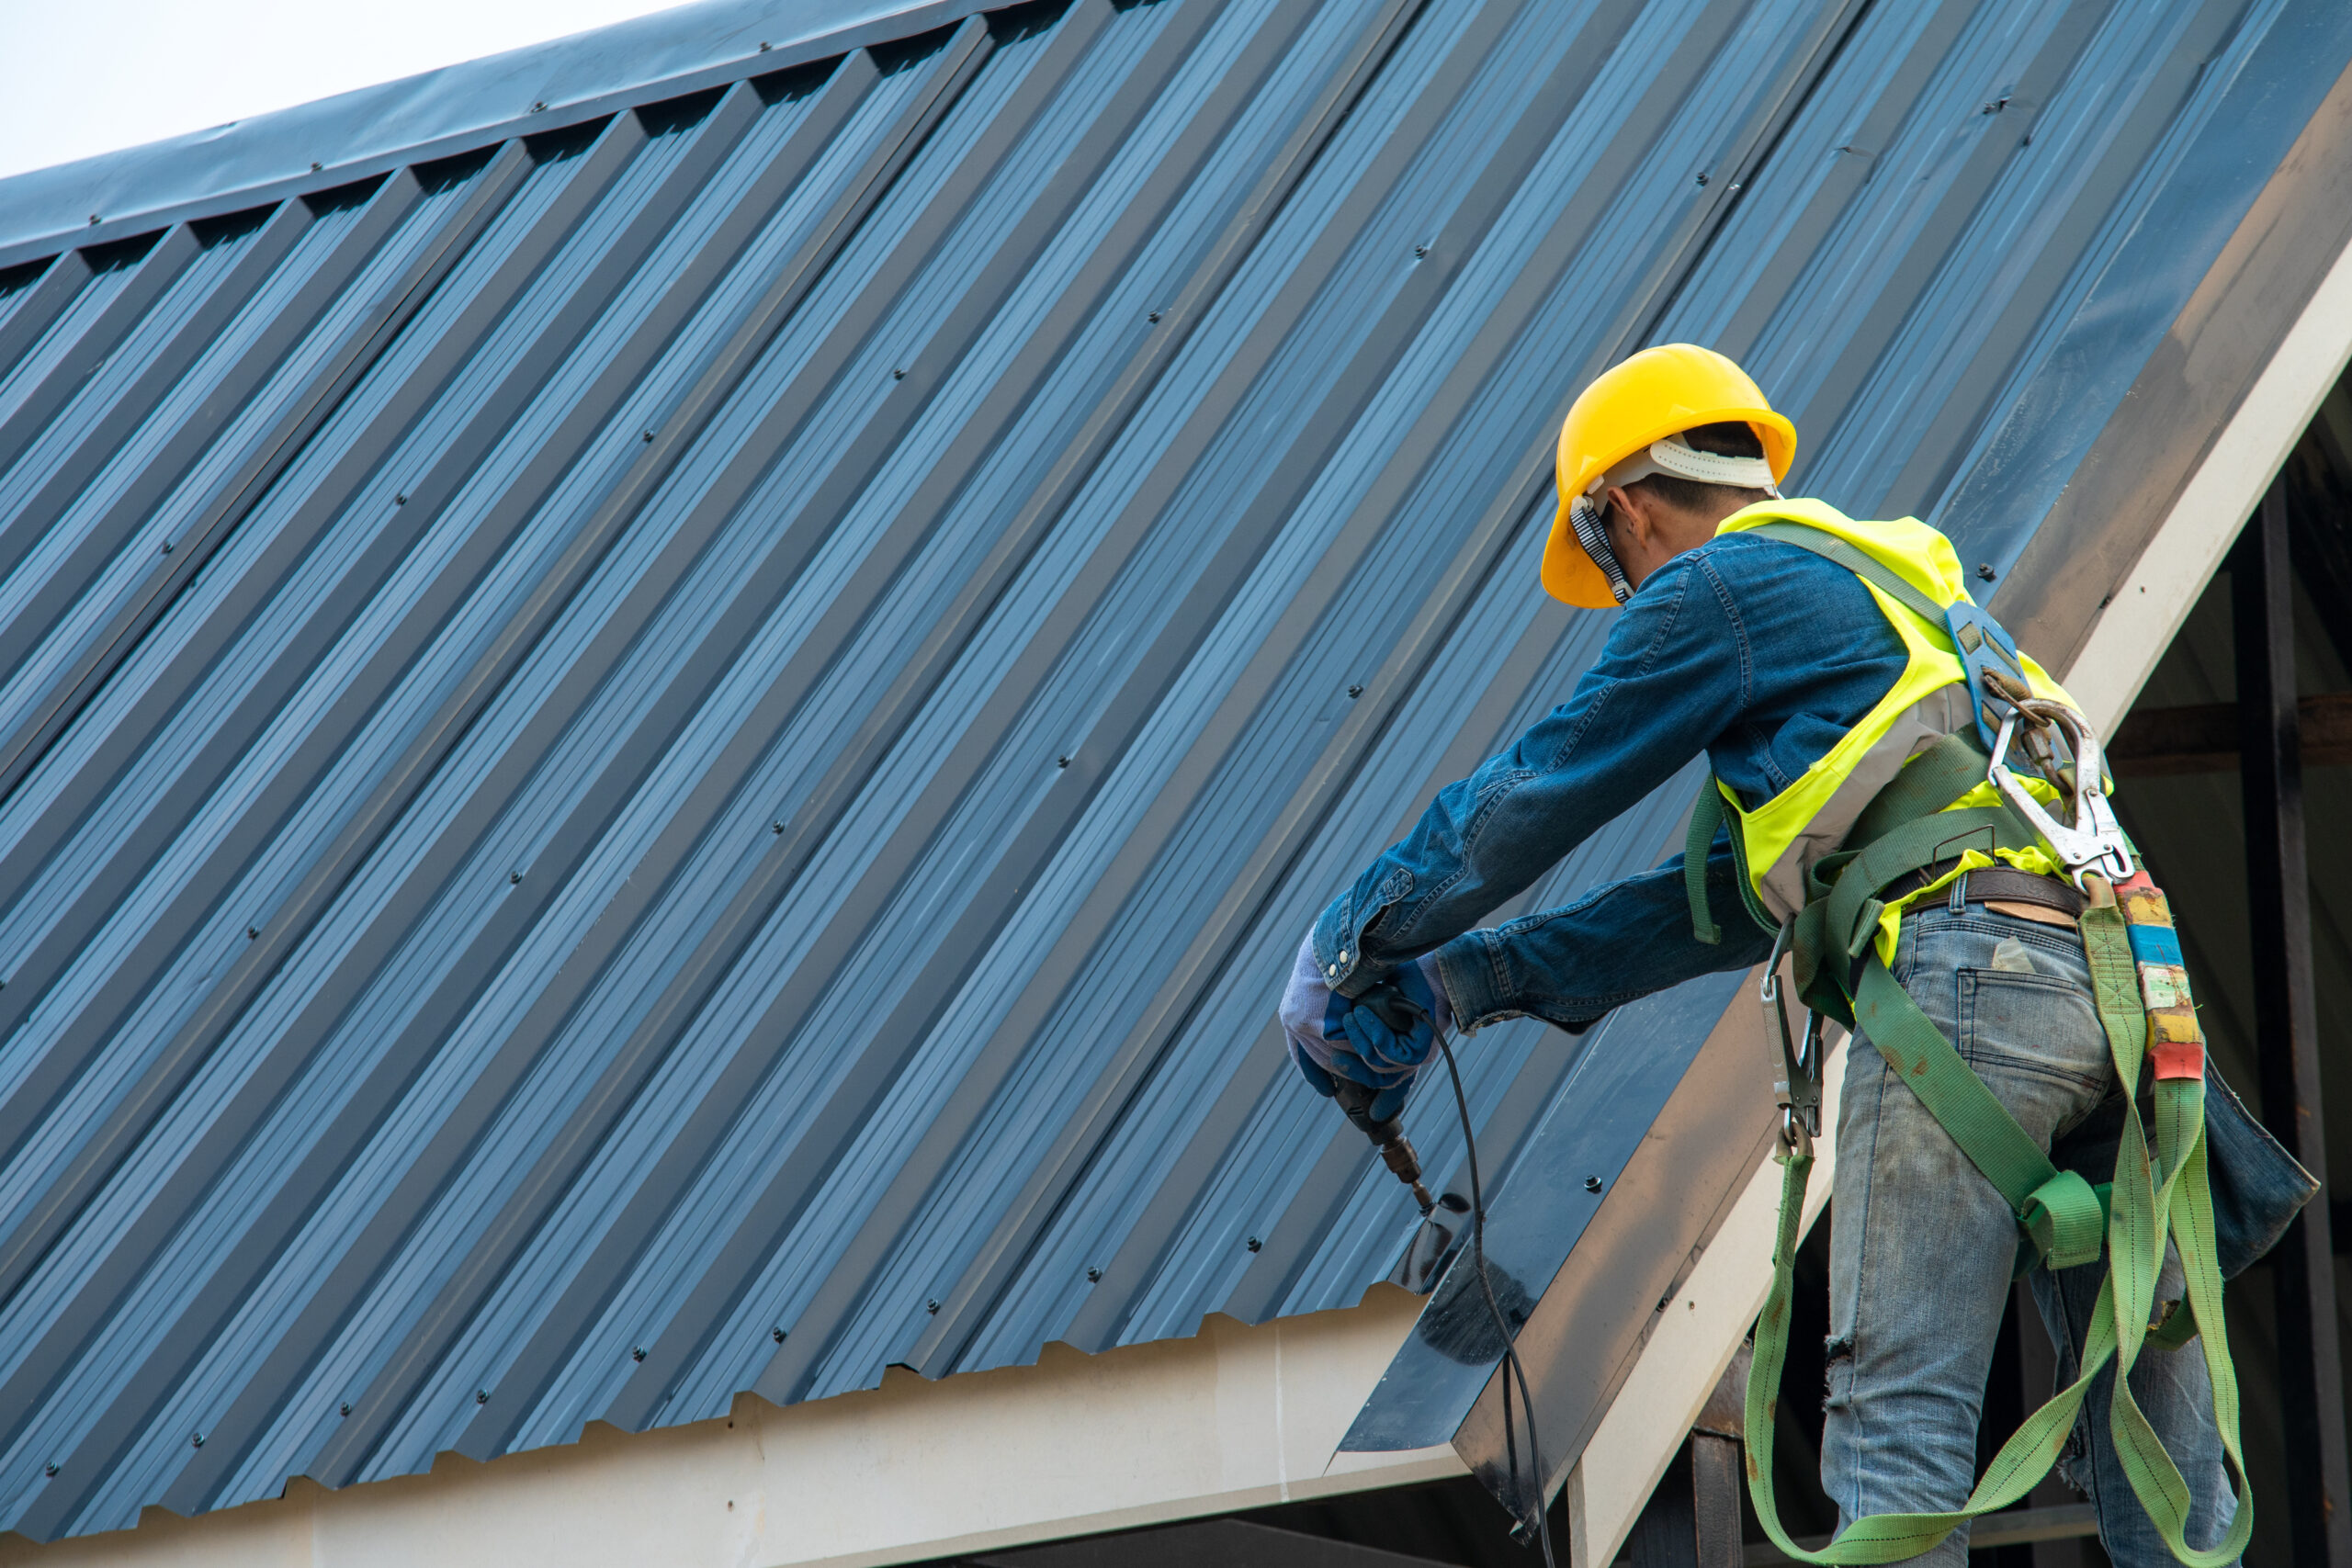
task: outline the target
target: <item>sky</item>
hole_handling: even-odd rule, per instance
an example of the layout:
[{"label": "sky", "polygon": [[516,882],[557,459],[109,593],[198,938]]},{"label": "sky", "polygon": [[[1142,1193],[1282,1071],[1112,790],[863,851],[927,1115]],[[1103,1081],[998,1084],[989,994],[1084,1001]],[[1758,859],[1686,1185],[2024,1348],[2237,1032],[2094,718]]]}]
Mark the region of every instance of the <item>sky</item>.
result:
[{"label": "sky", "polygon": [[0,177],[171,136],[662,10],[681,0],[0,0]]}]

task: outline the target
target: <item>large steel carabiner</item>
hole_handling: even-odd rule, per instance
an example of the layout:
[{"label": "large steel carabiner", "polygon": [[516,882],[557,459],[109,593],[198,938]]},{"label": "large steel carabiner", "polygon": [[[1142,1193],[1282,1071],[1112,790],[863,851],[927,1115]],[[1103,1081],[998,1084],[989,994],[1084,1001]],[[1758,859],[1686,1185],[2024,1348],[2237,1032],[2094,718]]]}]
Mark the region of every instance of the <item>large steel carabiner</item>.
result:
[{"label": "large steel carabiner", "polygon": [[[2097,874],[2113,884],[2129,880],[2133,874],[2131,848],[2103,791],[2102,754],[2095,734],[2081,715],[2065,705],[2044,698],[2027,697],[2018,701],[2001,721],[1987,772],[1988,778],[2017,815],[2050,843],[2078,889],[2087,874]],[[2005,762],[2022,722],[2061,733],[2072,759],[2073,824],[2062,823],[2049,814]],[[2063,777],[2050,781],[2063,789],[2067,788]]]}]

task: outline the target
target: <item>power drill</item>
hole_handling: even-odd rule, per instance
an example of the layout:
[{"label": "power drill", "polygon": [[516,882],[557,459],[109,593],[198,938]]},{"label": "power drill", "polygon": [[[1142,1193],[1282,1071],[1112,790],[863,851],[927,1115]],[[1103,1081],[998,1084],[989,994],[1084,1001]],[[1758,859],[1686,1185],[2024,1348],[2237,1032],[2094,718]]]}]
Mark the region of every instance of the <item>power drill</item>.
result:
[{"label": "power drill", "polygon": [[1424,1218],[1430,1216],[1436,1202],[1425,1186],[1418,1155],[1401,1128],[1401,1113],[1375,1122],[1369,1113],[1379,1091],[1349,1078],[1335,1077],[1335,1098],[1349,1120],[1370,1138],[1386,1167],[1403,1182],[1409,1187]]}]

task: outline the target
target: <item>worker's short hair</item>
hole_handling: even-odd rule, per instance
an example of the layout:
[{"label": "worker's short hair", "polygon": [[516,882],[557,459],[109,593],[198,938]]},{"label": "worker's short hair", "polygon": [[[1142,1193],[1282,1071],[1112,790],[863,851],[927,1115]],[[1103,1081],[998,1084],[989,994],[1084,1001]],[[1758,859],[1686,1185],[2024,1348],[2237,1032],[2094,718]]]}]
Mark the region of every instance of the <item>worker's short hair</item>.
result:
[{"label": "worker's short hair", "polygon": [[[1626,489],[1645,489],[1656,498],[1687,513],[1712,510],[1730,502],[1744,506],[1769,498],[1767,491],[1710,483],[1670,474],[1654,473],[1635,481]],[[1733,421],[1703,424],[1682,432],[1684,440],[1697,450],[1732,457],[1762,457],[1763,446],[1749,423]]]}]

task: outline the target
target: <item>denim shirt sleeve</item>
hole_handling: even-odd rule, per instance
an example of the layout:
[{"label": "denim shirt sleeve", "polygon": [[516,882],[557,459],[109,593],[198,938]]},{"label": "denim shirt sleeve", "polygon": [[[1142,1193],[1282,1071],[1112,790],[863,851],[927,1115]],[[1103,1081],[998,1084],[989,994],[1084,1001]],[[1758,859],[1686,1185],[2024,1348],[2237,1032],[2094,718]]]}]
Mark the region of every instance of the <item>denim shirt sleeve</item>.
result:
[{"label": "denim shirt sleeve", "polygon": [[1736,719],[1754,691],[1753,657],[1731,592],[1704,552],[1682,555],[1660,568],[1631,600],[1571,697],[1469,777],[1442,788],[1407,838],[1380,855],[1317,919],[1313,935],[1316,955],[1335,992],[1359,996],[1398,964],[1443,945],[1519,893],[1605,823],[1660,785]]},{"label": "denim shirt sleeve", "polygon": [[1747,968],[1768,958],[1773,937],[1741,912],[1728,834],[1719,831],[1709,858],[1707,882],[1723,936],[1717,944],[1702,944],[1693,932],[1679,852],[1657,868],[1594,888],[1568,905],[1464,933],[1439,949],[1436,956],[1456,1026],[1467,1032],[1509,1018],[1532,1016],[1576,1033],[1620,1006],[1704,974]]}]

